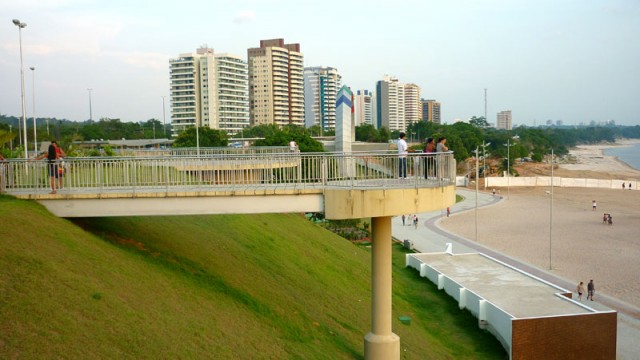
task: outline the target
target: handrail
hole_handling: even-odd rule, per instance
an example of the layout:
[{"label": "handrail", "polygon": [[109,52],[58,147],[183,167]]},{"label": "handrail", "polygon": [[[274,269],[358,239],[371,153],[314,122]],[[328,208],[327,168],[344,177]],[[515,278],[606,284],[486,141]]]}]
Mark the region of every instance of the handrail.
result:
[{"label": "handrail", "polygon": [[101,193],[117,191],[130,192],[164,192],[189,188],[206,189],[231,187],[235,189],[249,188],[254,189],[293,188],[299,189],[312,188],[317,189],[338,188],[361,189],[386,188],[414,188],[447,186],[454,183],[456,164],[452,153],[408,154],[407,159],[407,179],[398,179],[399,159],[397,153],[380,152],[328,153],[275,152],[271,153],[256,153],[214,154],[206,156],[98,157],[82,158],[67,158],[55,164],[50,164],[45,160],[34,160],[14,159],[0,163],[0,190],[13,194],[41,194],[50,191],[49,167],[60,169],[63,193]]}]

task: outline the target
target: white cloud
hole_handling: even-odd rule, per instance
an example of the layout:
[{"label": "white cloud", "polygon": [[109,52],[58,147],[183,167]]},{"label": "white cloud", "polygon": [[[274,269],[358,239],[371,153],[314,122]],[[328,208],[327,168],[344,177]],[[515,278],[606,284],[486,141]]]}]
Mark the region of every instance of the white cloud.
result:
[{"label": "white cloud", "polygon": [[255,12],[248,10],[244,10],[246,11],[241,11],[235,14],[233,22],[240,24],[243,23],[249,23],[255,21],[256,16]]}]

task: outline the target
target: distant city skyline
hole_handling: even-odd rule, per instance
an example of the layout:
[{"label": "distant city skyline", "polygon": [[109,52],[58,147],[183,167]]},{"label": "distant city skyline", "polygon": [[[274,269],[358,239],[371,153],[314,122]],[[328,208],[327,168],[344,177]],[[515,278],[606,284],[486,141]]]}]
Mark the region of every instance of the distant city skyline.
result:
[{"label": "distant city skyline", "polygon": [[[25,77],[26,116],[31,117],[32,76],[35,76],[37,116],[63,118],[80,121],[90,118],[89,88],[94,121],[104,116],[125,121],[145,121],[151,118],[162,119],[162,96],[169,97],[169,58],[205,45],[217,52],[232,53],[246,59],[248,49],[256,46],[261,39],[284,38],[289,43],[299,43],[303,50],[305,67],[332,66],[342,75],[342,83],[354,90],[375,91],[375,83],[388,74],[420,87],[422,99],[435,99],[442,104],[441,121],[447,123],[484,115],[484,88],[488,91],[487,121],[493,122],[497,113],[505,109],[513,110],[513,125],[544,125],[550,120],[568,125],[614,120],[619,125],[640,125],[635,103],[640,93],[640,43],[636,38],[640,31],[640,2],[632,0],[589,2],[574,0],[555,2],[547,0],[528,3],[494,0],[478,3],[468,0],[459,0],[437,3],[413,0],[357,2],[326,1],[320,10],[313,4],[298,1],[294,8],[285,0],[243,0],[232,3],[217,1],[187,1],[171,4],[148,2],[62,0],[45,2],[0,0],[0,12],[6,16],[0,26],[0,114],[21,117],[19,44],[17,27],[11,21],[16,18],[28,25],[22,31]],[[333,9],[332,26],[319,31],[313,24],[326,24],[326,11]]]}]

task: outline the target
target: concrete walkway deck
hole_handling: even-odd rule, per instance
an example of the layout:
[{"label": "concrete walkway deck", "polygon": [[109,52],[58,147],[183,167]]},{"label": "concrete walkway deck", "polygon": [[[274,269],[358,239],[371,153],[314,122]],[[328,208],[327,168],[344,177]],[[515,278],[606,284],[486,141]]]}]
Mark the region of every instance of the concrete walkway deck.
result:
[{"label": "concrete walkway deck", "polygon": [[[483,253],[496,259],[570,291],[573,290],[575,282],[558,276],[554,274],[483,246],[471,240],[448,232],[438,226],[438,222],[446,216],[446,209],[441,211],[417,214],[419,221],[417,229],[407,218],[405,227],[403,226],[401,217],[395,217],[392,222],[392,235],[399,240],[411,240],[416,252],[444,252],[448,243],[453,243],[453,254],[472,253]],[[637,359],[640,352],[640,326],[640,310],[631,305],[609,296],[599,293],[597,301],[590,302],[589,306],[598,310],[607,310],[612,309],[618,311],[618,334],[617,351],[619,359]],[[458,187],[457,193],[465,199],[451,207],[451,216],[464,211],[474,211],[476,204],[476,192]],[[494,196],[490,193],[478,192],[478,208],[496,204],[501,201],[508,201],[499,195]]]}]

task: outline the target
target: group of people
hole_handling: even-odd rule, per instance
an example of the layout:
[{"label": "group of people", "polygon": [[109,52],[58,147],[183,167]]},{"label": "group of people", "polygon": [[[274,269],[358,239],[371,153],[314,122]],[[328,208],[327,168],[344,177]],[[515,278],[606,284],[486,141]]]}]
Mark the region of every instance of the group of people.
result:
[{"label": "group of people", "polygon": [[[628,187],[629,190],[633,189],[632,188],[632,184],[633,183],[629,182]],[[624,190],[626,185],[624,181],[622,184],[622,189]]]},{"label": "group of people", "polygon": [[603,218],[603,224],[607,224],[612,225],[613,223],[611,214],[607,213],[604,213]]},{"label": "group of people", "polygon": [[[407,179],[407,164],[408,146],[406,140],[406,134],[401,131],[397,145],[399,160],[399,179]],[[424,153],[437,153],[450,151],[446,144],[447,140],[446,137],[441,137],[435,142],[432,137],[426,139],[424,150],[423,148]],[[435,176],[435,159],[427,156],[424,161],[424,175],[425,179],[431,176]]]},{"label": "group of people", "polygon": [[412,225],[417,229],[419,221],[418,216],[415,214],[410,214],[406,216],[404,215],[401,216],[402,220],[403,226],[407,226],[407,221],[408,219],[409,225]]},{"label": "group of people", "polygon": [[[593,297],[595,292],[595,286],[593,280],[590,280],[588,284],[587,285],[587,300],[589,300],[594,301]],[[582,297],[585,292],[584,286],[584,282],[580,281],[576,288],[576,292],[578,295],[578,300],[582,302]]]},{"label": "group of people", "polygon": [[63,188],[63,183],[64,167],[62,164],[62,160],[66,155],[64,151],[60,148],[55,140],[52,140],[48,148],[48,151],[43,153],[34,159],[36,160],[47,159],[48,165],[48,170],[50,178],[50,182],[51,190],[50,194],[56,194],[58,189]]}]

